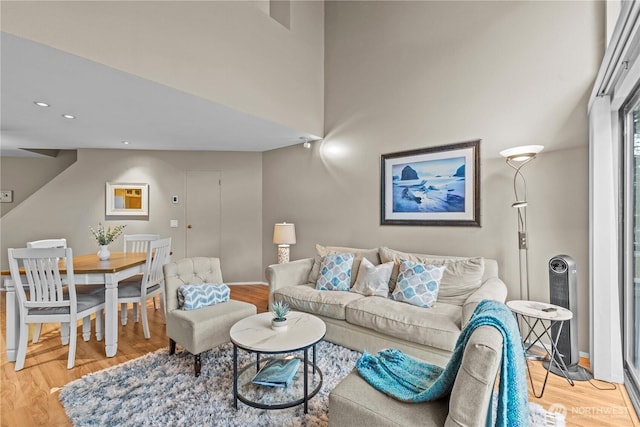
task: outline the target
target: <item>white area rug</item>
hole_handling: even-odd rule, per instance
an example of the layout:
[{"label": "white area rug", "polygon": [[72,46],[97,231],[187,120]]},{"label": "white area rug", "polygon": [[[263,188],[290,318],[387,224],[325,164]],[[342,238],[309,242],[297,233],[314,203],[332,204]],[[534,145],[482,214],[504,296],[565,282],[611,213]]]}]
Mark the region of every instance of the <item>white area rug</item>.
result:
[{"label": "white area rug", "polygon": [[[238,410],[233,409],[232,386],[233,365],[231,344],[203,353],[201,377],[195,378],[193,371],[193,356],[185,352],[170,356],[166,348],[117,366],[88,375],[65,386],[60,393],[60,400],[74,426],[140,426],[144,425],[237,426],[328,426],[328,394],[354,367],[360,353],[323,341],[317,345],[318,364],[323,373],[323,384],[319,393],[309,401],[309,413],[304,415],[302,406],[279,410],[264,410],[250,407],[238,401]],[[530,426],[564,426],[564,417],[554,417],[550,421],[549,414],[541,406],[531,403]],[[239,350],[240,367],[255,361],[255,356]],[[264,388],[255,385],[257,392],[264,392]],[[277,393],[286,392],[281,389]]]}]

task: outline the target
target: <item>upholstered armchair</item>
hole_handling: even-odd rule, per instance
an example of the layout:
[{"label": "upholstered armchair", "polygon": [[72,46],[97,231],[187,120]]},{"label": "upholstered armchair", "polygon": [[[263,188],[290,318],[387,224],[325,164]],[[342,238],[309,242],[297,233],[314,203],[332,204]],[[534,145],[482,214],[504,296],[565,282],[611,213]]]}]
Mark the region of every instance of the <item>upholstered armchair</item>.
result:
[{"label": "upholstered armchair", "polygon": [[201,366],[201,360],[200,353],[231,341],[229,332],[232,325],[243,318],[256,314],[257,310],[253,304],[232,300],[194,310],[184,310],[178,307],[178,288],[186,284],[223,283],[219,258],[194,257],[184,259],[164,265],[166,308],[166,331],[169,338],[170,354],[175,354],[176,343],[181,345],[187,351],[194,355],[194,367],[196,376],[200,376]]}]

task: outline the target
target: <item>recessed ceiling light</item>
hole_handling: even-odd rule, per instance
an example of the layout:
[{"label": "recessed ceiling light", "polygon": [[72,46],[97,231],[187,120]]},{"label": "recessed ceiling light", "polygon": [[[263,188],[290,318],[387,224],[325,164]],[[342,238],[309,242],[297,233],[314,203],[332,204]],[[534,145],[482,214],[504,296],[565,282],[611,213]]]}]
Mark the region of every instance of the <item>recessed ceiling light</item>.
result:
[{"label": "recessed ceiling light", "polygon": [[44,102],[38,101],[34,101],[34,104],[40,107],[48,107],[51,105],[49,104]]},{"label": "recessed ceiling light", "polygon": [[127,141],[122,141],[121,140],[122,144],[127,145],[129,145],[129,142]]},{"label": "recessed ceiling light", "polygon": [[75,119],[76,117],[76,116],[69,114],[62,114],[62,117],[68,119]]}]

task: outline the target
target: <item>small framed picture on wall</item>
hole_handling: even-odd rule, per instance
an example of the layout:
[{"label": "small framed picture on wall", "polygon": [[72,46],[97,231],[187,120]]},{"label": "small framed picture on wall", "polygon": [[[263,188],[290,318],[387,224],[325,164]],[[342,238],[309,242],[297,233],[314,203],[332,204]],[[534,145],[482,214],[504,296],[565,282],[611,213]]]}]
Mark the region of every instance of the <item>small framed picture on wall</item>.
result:
[{"label": "small framed picture on wall", "polygon": [[105,203],[106,207],[105,213],[107,217],[140,217],[147,218],[149,214],[149,184],[143,183],[117,183],[107,182],[105,191],[106,199]]}]

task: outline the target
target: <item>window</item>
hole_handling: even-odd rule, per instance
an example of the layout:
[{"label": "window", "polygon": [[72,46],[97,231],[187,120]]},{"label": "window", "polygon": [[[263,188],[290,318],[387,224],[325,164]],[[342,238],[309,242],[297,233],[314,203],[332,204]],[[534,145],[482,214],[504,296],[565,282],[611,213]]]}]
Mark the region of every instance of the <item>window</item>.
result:
[{"label": "window", "polygon": [[640,386],[640,89],[636,91],[622,109],[624,134],[622,140],[623,144],[623,203],[624,207],[623,214],[622,241],[624,257],[623,273],[623,289],[622,293],[624,308],[623,326],[624,330],[624,360],[627,389],[634,404],[638,401]]}]

